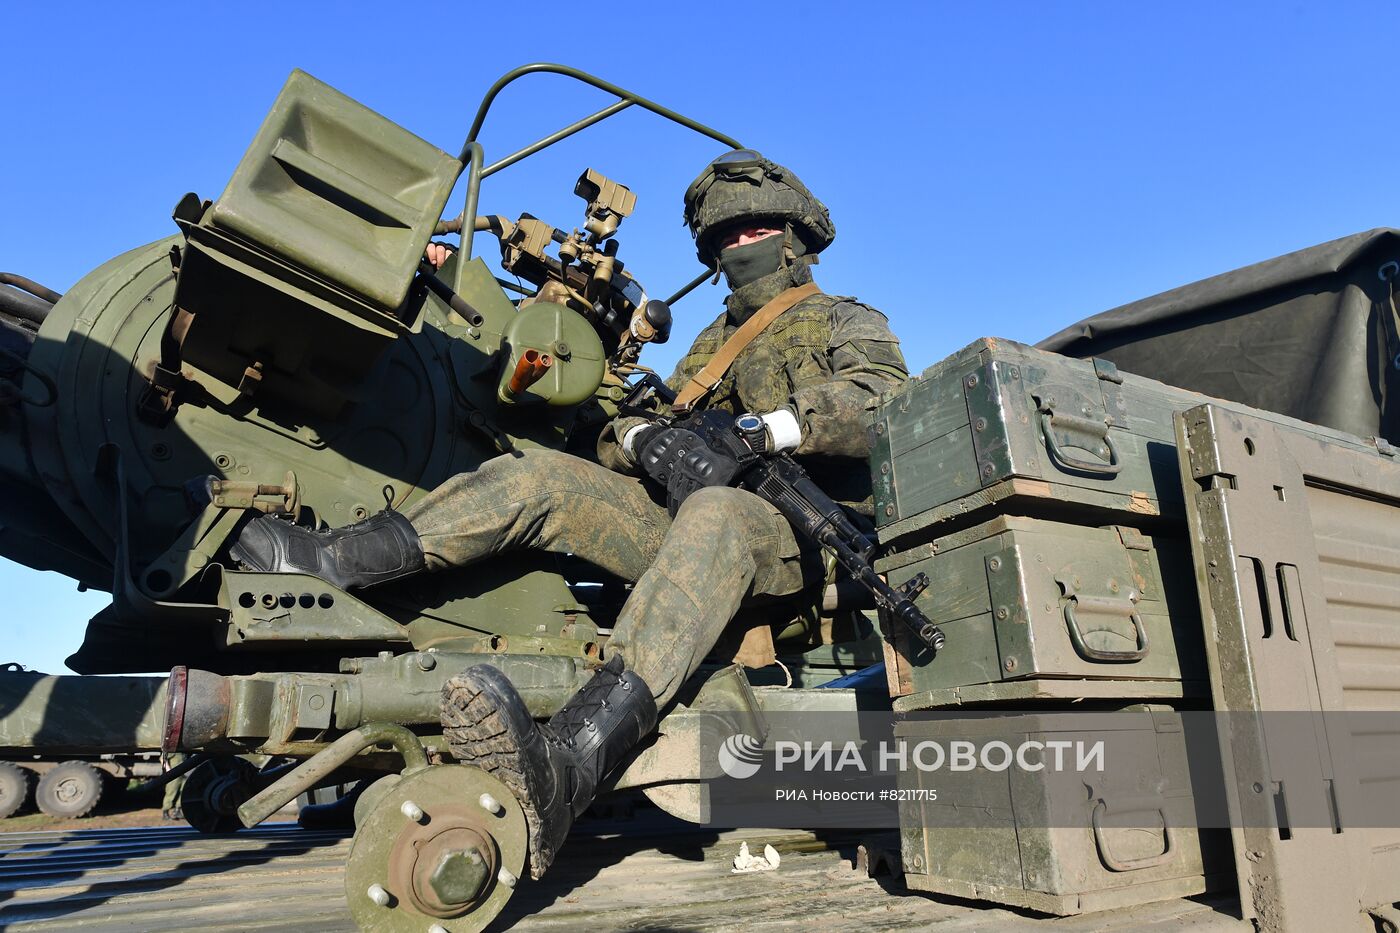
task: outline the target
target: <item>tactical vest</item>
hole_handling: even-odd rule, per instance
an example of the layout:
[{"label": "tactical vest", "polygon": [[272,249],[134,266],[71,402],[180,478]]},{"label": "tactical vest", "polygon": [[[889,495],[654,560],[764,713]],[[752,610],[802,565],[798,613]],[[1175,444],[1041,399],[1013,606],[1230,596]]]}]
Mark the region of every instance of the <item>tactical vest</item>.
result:
[{"label": "tactical vest", "polygon": [[[746,411],[769,412],[785,405],[796,387],[831,378],[828,348],[832,331],[830,309],[847,298],[818,294],[804,300],[777,318],[740,353],[721,381],[698,407],[724,410],[737,415]],[[681,385],[704,367],[738,327],[726,314],[703,330],[679,365],[675,385]]]}]

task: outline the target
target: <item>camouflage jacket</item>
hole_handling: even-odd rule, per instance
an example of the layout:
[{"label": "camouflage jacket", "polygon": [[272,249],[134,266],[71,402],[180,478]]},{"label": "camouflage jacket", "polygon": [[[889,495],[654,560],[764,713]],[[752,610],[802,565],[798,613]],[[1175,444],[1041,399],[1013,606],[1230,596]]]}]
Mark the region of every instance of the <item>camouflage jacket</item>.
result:
[{"label": "camouflage jacket", "polygon": [[[902,354],[883,314],[851,298],[818,294],[804,300],[777,318],[738,356],[720,383],[696,405],[696,409],[720,409],[737,415],[745,412],[766,413],[785,407],[797,417],[804,438],[794,455],[830,496],[869,515],[870,483],[867,464],[869,411],[878,394],[898,387],[909,376]],[[740,326],[727,311],[702,331],[667,383],[676,392],[709,361]],[[604,431],[599,443],[599,460],[607,466],[625,472],[633,469],[621,452],[617,441],[640,419],[619,418]]]}]

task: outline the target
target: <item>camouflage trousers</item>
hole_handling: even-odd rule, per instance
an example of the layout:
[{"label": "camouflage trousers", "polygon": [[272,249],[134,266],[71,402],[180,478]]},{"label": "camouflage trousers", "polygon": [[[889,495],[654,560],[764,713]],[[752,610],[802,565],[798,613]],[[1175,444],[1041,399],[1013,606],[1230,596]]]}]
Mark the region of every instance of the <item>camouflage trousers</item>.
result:
[{"label": "camouflage trousers", "polygon": [[687,498],[673,521],[664,506],[654,500],[640,480],[570,455],[548,450],[529,450],[499,457],[444,483],[405,514],[421,538],[429,571],[464,567],[489,556],[526,548],[573,555],[636,584],[613,628],[609,650],[620,650],[630,668],[643,678],[662,706],[700,665],[742,603],[793,595],[821,582],[820,559],[797,541],[789,524],[773,507],[745,490],[706,488]]}]

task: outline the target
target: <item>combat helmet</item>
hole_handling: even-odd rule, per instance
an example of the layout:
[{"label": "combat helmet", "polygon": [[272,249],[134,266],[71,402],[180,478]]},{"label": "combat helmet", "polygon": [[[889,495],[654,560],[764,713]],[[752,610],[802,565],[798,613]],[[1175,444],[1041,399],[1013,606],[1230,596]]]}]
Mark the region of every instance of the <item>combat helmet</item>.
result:
[{"label": "combat helmet", "polygon": [[689,185],[684,198],[684,220],[696,241],[697,255],[701,263],[713,268],[716,260],[712,245],[715,234],[737,221],[770,219],[782,222],[788,234],[788,242],[793,256],[816,255],[834,240],[835,230],[827,209],[790,170],[749,149],[736,149],[718,157]]}]

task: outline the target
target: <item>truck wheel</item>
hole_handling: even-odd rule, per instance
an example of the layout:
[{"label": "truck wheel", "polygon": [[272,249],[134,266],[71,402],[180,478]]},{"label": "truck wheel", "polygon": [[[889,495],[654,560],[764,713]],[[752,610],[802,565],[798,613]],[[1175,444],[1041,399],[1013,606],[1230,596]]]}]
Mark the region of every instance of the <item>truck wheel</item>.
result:
[{"label": "truck wheel", "polygon": [[179,798],[185,820],[199,832],[209,834],[231,833],[243,828],[236,809],[255,794],[257,769],[246,760],[234,757],[220,757],[206,760],[188,774]]},{"label": "truck wheel", "polygon": [[8,818],[21,808],[27,797],[30,784],[30,772],[10,762],[0,762],[0,819]]},{"label": "truck wheel", "polygon": [[103,786],[101,774],[89,764],[79,761],[67,761],[50,770],[41,777],[35,795],[38,808],[50,816],[66,818],[78,818],[90,814],[101,799]]}]

